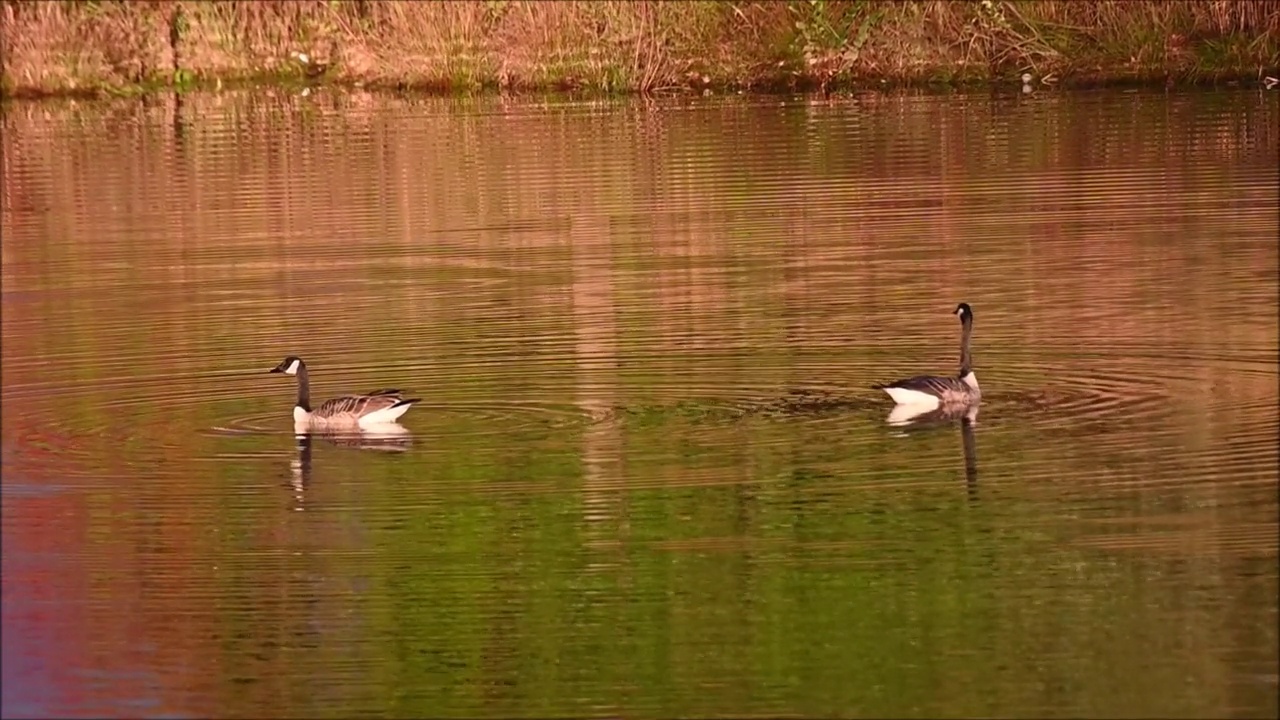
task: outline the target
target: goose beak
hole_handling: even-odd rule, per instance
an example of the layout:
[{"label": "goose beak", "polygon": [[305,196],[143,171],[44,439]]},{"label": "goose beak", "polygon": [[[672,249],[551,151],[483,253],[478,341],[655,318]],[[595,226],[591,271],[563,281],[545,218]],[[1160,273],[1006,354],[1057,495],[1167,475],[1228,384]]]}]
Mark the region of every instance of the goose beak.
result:
[{"label": "goose beak", "polygon": [[269,374],[278,373],[282,373],[283,371],[279,366],[268,371]]}]

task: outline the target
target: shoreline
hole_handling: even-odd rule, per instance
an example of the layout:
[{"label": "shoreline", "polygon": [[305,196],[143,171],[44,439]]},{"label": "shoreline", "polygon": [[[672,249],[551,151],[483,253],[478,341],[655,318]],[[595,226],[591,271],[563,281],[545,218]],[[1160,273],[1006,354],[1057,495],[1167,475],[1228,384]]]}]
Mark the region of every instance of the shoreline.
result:
[{"label": "shoreline", "polygon": [[1206,0],[1132,0],[1123,4],[1077,0],[1069,3],[938,0],[914,3],[822,0],[758,2],[670,2],[607,0],[477,0],[437,3],[414,0],[296,0],[243,4],[173,0],[157,3],[22,3],[6,0],[0,6],[4,59],[0,69],[0,99],[94,98],[238,87],[332,87],[442,95],[571,93],[593,95],[848,92],[918,88],[1020,87],[1025,73],[1035,88],[1275,86],[1280,73],[1280,1],[1240,0],[1229,5]]},{"label": "shoreline", "polygon": [[302,78],[292,75],[266,75],[200,79],[180,84],[166,83],[143,83],[120,86],[94,86],[56,89],[22,88],[0,94],[0,103],[70,100],[107,100],[160,94],[281,89],[289,90],[320,89],[445,97],[505,96],[510,97],[560,96],[609,98],[717,95],[774,95],[819,94],[837,96],[864,93],[913,91],[970,92],[1002,89],[1013,92],[1025,87],[1035,91],[1074,91],[1116,89],[1161,90],[1208,90],[1224,88],[1280,89],[1280,78],[1240,74],[1224,74],[1192,81],[1172,82],[1166,77],[1141,77],[1094,75],[1044,81],[1036,79],[1024,84],[1018,77],[944,81],[877,79],[832,81],[824,83],[816,79],[768,78],[733,84],[659,88],[647,91],[609,90],[563,82],[529,86],[515,85],[505,87],[487,84],[463,90],[435,81],[407,82],[355,80],[348,78]]}]

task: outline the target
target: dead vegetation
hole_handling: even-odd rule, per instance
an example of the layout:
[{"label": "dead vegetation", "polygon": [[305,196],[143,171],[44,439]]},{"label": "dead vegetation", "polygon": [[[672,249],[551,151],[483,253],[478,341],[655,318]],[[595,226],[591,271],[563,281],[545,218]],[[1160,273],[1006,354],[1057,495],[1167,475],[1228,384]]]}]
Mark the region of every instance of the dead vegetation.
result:
[{"label": "dead vegetation", "polygon": [[1274,75],[1280,62],[1280,0],[1012,0],[890,2],[878,0],[709,1],[607,0],[304,0],[212,2],[181,0],[83,0],[48,2],[4,0],[0,6],[3,88],[7,95],[127,90],[218,81],[320,77],[336,82],[468,92],[483,89],[584,89],[607,92],[648,92],[673,89],[833,86],[872,82],[958,82],[1016,78],[1021,73],[1068,82],[1159,81],[1174,83]]}]

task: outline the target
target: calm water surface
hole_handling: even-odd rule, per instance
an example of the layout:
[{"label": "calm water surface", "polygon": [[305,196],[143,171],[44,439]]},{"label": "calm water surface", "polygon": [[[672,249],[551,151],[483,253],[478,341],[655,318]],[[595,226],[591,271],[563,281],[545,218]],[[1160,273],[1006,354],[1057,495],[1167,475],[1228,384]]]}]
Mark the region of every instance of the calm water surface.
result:
[{"label": "calm water surface", "polygon": [[[344,717],[1058,716],[1271,717],[1277,716],[1277,371],[1277,92],[1120,93],[1116,92],[547,103],[397,99],[358,94],[231,94],[95,104],[10,105],[3,118],[3,445],[3,699],[5,716]],[[363,442],[292,436],[292,380],[265,373],[289,353],[306,358],[318,397],[395,385],[426,399],[402,419],[410,437]],[[889,402],[871,383],[956,367],[956,302],[975,307],[975,358],[986,396],[975,424],[889,425]]]}]

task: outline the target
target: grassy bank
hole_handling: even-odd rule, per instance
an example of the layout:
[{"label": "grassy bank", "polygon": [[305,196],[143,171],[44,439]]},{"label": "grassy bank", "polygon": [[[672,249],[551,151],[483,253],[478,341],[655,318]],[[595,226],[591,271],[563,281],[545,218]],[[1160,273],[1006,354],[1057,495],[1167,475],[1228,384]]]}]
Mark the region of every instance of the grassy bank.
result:
[{"label": "grassy bank", "polygon": [[931,0],[914,2],[812,0],[711,2],[488,0],[442,2],[379,0],[288,0],[280,2],[231,2],[86,0],[51,2],[3,0],[3,91],[8,96],[127,91],[162,86],[293,78],[458,92],[486,89],[579,89],[613,92],[714,88],[834,87],[878,83],[1014,81],[1022,72],[1067,83],[1148,82],[1189,83],[1280,75],[1280,0],[1138,0],[980,1]]}]

